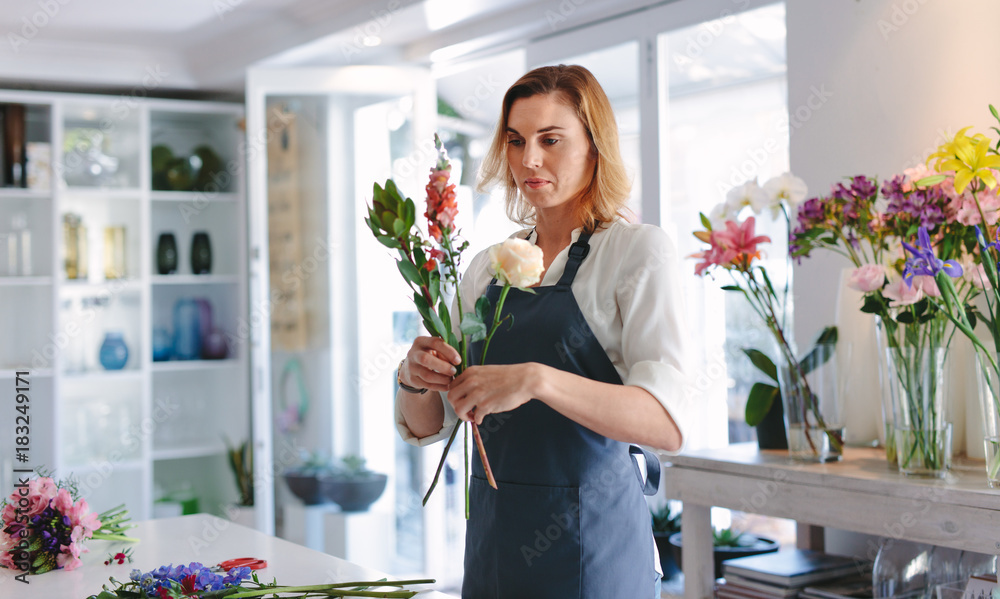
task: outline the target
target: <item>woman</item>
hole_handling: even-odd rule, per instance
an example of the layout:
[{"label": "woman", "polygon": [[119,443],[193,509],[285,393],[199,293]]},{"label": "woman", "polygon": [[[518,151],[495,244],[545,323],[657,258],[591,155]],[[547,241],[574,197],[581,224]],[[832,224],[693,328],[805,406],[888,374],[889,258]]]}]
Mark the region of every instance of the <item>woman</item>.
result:
[{"label": "woman", "polygon": [[[621,218],[630,188],[620,157],[616,125],[609,101],[591,73],[579,65],[536,68],[517,81],[505,94],[500,122],[484,166],[480,189],[497,183],[506,190],[508,215],[529,228],[516,234],[543,249],[545,272],[534,294],[511,289],[503,311],[514,315],[513,326],[499,329],[491,343],[485,366],[473,366],[454,378],[460,354],[438,338],[420,337],[413,344],[398,370],[397,423],[403,438],[421,446],[447,436],[458,417],[479,423],[498,489],[488,488],[478,455],[474,458],[463,587],[464,598],[636,598],[652,596],[659,583],[648,510],[642,492],[655,489],[659,461],[645,459],[654,476],[643,477],[630,442],[679,452],[683,438],[680,422],[685,417],[682,316],[674,247],[658,227],[625,223]],[[459,290],[468,306],[486,291],[495,305],[500,288],[491,279],[488,256],[484,251],[471,262]]]}]

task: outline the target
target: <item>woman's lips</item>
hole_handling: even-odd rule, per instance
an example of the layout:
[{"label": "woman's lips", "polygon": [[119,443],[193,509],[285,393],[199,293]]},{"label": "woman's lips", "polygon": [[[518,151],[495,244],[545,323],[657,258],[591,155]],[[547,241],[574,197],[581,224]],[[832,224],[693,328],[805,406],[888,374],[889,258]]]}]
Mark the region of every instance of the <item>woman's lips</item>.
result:
[{"label": "woman's lips", "polygon": [[525,185],[532,189],[537,189],[547,184],[548,182],[547,180],[535,178],[525,179]]}]

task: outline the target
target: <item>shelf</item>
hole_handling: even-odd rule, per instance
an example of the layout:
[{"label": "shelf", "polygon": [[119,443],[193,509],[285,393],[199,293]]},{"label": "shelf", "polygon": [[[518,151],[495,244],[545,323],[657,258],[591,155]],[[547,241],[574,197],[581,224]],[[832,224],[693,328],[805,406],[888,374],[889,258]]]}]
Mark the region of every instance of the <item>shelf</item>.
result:
[{"label": "shelf", "polygon": [[[86,475],[95,472],[100,474],[106,478],[107,461],[102,459],[99,464],[75,464],[68,461],[66,468],[78,481],[83,480]],[[128,461],[114,462],[113,467],[115,472],[131,471],[141,473],[144,467],[143,462],[138,460],[126,460]]]},{"label": "shelf", "polygon": [[181,448],[167,449],[153,449],[153,460],[159,461],[205,457],[215,456],[225,452],[225,448],[220,444],[211,444]]},{"label": "shelf", "polygon": [[134,381],[138,382],[142,380],[142,372],[139,368],[113,371],[97,370],[91,371],[66,373],[62,374],[66,383],[77,382],[97,383],[102,382],[121,382]]},{"label": "shelf", "polygon": [[186,192],[164,191],[153,191],[150,196],[151,200],[163,202],[204,202],[217,203],[236,202],[240,197],[238,194],[230,192]]},{"label": "shelf", "polygon": [[19,286],[38,286],[51,285],[53,282],[53,278],[49,276],[7,276],[3,277],[0,277],[0,287],[4,287],[8,286],[12,287]]},{"label": "shelf", "polygon": [[135,188],[112,188],[90,187],[69,187],[63,188],[62,192],[64,195],[79,199],[86,199],[101,200],[114,199],[133,200],[138,201],[142,190]]},{"label": "shelf", "polygon": [[117,279],[98,281],[67,279],[60,279],[60,288],[63,290],[71,290],[83,293],[88,292],[96,292],[106,290],[112,290],[117,293],[120,292],[131,292],[140,290],[141,284],[138,278],[125,278],[123,279]]},{"label": "shelf", "polygon": [[236,275],[209,274],[203,275],[174,274],[170,275],[152,275],[152,285],[193,285],[216,284],[234,284],[239,283],[240,278]]},{"label": "shelf", "polygon": [[228,358],[220,360],[175,360],[169,361],[153,362],[152,369],[154,373],[217,370],[239,366],[240,360],[235,358]]},{"label": "shelf", "polygon": [[51,190],[5,187],[0,189],[0,200],[9,199],[51,199],[52,195]]},{"label": "shelf", "polygon": [[40,378],[51,377],[53,374],[53,369],[49,368],[36,369],[32,367],[24,367],[20,368],[14,368],[0,369],[0,380],[4,380],[8,379],[12,380],[16,378],[16,372],[27,372],[28,374],[29,381],[36,378]]}]

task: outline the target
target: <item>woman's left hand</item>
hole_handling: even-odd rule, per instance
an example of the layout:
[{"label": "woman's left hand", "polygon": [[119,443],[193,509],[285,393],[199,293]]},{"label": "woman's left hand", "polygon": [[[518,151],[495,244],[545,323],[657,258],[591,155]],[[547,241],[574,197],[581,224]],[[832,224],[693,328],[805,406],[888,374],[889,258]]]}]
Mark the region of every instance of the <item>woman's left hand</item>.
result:
[{"label": "woman's left hand", "polygon": [[532,390],[539,375],[538,364],[525,364],[473,366],[463,372],[453,380],[449,388],[447,397],[459,418],[481,425],[484,417],[490,414],[496,414],[510,411],[533,399]]}]

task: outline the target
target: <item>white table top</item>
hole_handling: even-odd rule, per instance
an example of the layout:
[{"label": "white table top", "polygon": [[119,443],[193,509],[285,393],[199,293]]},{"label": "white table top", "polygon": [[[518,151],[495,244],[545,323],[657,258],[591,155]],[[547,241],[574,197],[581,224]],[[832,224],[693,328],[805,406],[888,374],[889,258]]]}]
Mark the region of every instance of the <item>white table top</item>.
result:
[{"label": "white table top", "polygon": [[[142,540],[138,543],[129,545],[134,547],[132,563],[103,565],[110,551],[118,551],[122,544],[90,540],[86,544],[90,552],[81,556],[84,565],[71,572],[59,570],[36,576],[28,576],[29,585],[15,580],[16,572],[0,568],[0,597],[7,599],[83,599],[99,592],[111,576],[126,582],[132,569],[137,568],[145,572],[167,564],[185,564],[195,561],[208,565],[239,557],[265,558],[269,567],[258,571],[261,582],[276,578],[279,585],[298,585],[396,578],[234,523],[224,519],[204,514],[187,516],[138,522],[128,533]],[[416,596],[421,599],[454,599],[451,595],[425,590]],[[415,590],[427,587],[411,587]]]}]

